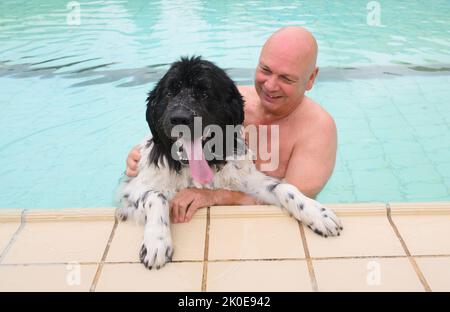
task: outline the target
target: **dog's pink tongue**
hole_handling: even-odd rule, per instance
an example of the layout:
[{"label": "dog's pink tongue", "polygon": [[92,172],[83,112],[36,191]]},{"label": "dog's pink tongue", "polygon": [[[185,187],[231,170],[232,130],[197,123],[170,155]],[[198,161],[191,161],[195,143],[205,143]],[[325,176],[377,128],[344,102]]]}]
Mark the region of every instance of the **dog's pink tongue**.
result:
[{"label": "dog's pink tongue", "polygon": [[200,182],[198,183],[204,184],[208,183],[212,181],[214,176],[212,169],[209,166],[204,156],[202,148],[202,142],[201,138],[196,139],[192,142],[183,142],[183,145],[186,149],[188,156],[189,164],[191,175],[195,181]]}]

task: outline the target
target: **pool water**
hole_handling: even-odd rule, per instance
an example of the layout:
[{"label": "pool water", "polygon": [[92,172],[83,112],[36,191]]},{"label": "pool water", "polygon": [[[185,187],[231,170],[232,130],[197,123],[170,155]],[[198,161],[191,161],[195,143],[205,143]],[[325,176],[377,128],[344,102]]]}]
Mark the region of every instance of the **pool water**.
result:
[{"label": "pool water", "polygon": [[[78,1],[75,5],[66,1],[17,1],[1,0],[0,9],[0,208],[98,207],[111,205],[113,190],[124,168],[127,152],[149,132],[144,117],[146,95],[172,62],[184,55],[201,55],[226,69],[238,84],[251,84],[260,49],[266,38],[277,28],[287,25],[302,25],[311,30],[318,40],[320,73],[315,86],[308,94],[334,116],[338,127],[339,146],[335,172],[318,199],[326,203],[413,201],[449,201],[450,195],[450,3],[446,1],[383,1],[370,3],[366,1],[300,1],[294,4],[289,1]],[[380,19],[375,26],[370,18],[375,12]],[[76,12],[80,12],[79,25],[73,23]]]}]

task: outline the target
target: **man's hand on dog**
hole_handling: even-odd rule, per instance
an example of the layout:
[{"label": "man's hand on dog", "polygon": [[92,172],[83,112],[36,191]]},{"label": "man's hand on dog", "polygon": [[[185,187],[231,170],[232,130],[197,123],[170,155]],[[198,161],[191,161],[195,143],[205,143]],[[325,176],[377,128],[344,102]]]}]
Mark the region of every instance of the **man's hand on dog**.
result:
[{"label": "man's hand on dog", "polygon": [[141,157],[139,148],[140,147],[136,146],[129,152],[126,162],[126,175],[130,177],[134,177],[137,176],[138,172],[138,164]]},{"label": "man's hand on dog", "polygon": [[215,205],[217,201],[216,202],[217,191],[213,190],[205,189],[198,189],[189,188],[181,190],[177,193],[170,203],[171,215],[173,223],[181,223],[190,221],[197,209],[210,206]]}]

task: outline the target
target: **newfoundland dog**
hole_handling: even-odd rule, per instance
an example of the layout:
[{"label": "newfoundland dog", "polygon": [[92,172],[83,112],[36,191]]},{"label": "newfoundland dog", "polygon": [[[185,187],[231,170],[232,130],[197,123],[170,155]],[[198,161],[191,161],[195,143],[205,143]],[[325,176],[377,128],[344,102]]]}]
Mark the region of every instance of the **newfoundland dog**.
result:
[{"label": "newfoundland dog", "polygon": [[[152,134],[140,144],[141,159],[139,163],[139,174],[132,178],[124,176],[119,185],[116,196],[118,218],[122,220],[132,217],[145,225],[143,243],[139,254],[141,262],[149,269],[158,269],[171,260],[173,253],[173,248],[170,230],[169,202],[182,188],[204,188],[225,189],[244,192],[264,202],[282,207],[292,216],[305,224],[316,233],[325,237],[339,235],[342,226],[339,220],[333,212],[316,201],[305,196],[294,186],[278,179],[266,175],[256,169],[251,157],[252,153],[245,145],[242,134],[242,129],[238,130],[244,119],[243,100],[236,86],[223,70],[212,63],[198,57],[184,58],[174,63],[149,94],[147,101],[146,119]],[[230,127],[236,131],[229,131]]]}]

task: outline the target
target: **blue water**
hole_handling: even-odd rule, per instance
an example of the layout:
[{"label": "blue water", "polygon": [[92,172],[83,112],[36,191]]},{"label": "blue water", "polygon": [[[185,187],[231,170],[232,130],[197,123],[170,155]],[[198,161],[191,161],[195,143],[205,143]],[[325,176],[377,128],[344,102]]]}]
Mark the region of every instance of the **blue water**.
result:
[{"label": "blue water", "polygon": [[261,45],[274,30],[285,25],[303,25],[313,32],[319,43],[319,78],[309,95],[334,116],[338,127],[339,144],[336,171],[318,198],[324,202],[450,201],[450,6],[449,1],[379,1],[379,24],[366,19],[376,11],[367,10],[367,1],[301,1],[293,4],[287,1],[79,1],[80,25],[71,25],[76,10],[67,7],[68,1],[17,1],[1,0],[0,8],[0,208],[98,207],[111,205],[112,192],[125,166],[126,154],[148,131],[144,116],[146,94],[171,63],[182,55],[201,55],[226,69],[238,84],[251,84]]}]

